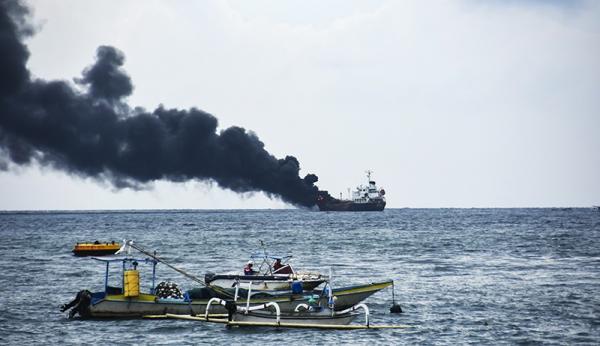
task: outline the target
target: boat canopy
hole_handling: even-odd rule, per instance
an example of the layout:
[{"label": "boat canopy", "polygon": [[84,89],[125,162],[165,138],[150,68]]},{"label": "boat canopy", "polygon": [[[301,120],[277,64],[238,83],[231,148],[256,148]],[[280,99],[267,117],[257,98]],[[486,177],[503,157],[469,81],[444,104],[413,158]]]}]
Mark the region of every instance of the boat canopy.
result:
[{"label": "boat canopy", "polygon": [[261,258],[266,258],[275,260],[279,259],[280,260],[288,260],[294,256],[290,255],[274,255],[257,252],[258,253],[255,253],[251,254],[250,258],[253,259]]},{"label": "boat canopy", "polygon": [[140,259],[142,258],[123,257],[115,258],[116,257],[107,258],[91,257],[91,259],[103,262],[133,262],[135,261],[139,263],[159,263],[155,259],[147,258]]},{"label": "boat canopy", "polygon": [[102,262],[106,264],[105,268],[104,283],[104,295],[108,295],[109,291],[109,269],[110,263],[121,262],[122,264],[122,273],[123,287],[125,286],[124,281],[125,272],[127,263],[130,265],[136,266],[141,263],[150,264],[152,265],[152,285],[150,289],[151,294],[154,294],[155,285],[156,277],[156,266],[159,262],[158,260],[151,258],[140,258],[128,257],[106,258],[92,257],[91,259]]}]

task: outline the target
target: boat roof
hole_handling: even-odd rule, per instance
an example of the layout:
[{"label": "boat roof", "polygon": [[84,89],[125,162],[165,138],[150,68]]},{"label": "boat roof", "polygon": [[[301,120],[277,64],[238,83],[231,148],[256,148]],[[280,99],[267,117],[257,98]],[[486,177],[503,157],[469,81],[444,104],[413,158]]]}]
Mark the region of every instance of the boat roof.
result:
[{"label": "boat roof", "polygon": [[153,262],[157,262],[156,260],[149,258],[143,258],[123,257],[115,257],[105,258],[95,257],[91,257],[91,259],[103,262],[122,262],[129,261],[133,262],[134,261],[141,262],[145,262],[149,263]]},{"label": "boat roof", "polygon": [[273,254],[257,253],[259,252],[251,254],[250,258],[254,259],[259,258],[266,258],[283,260],[285,259],[289,259],[293,257],[292,255],[287,255]]}]

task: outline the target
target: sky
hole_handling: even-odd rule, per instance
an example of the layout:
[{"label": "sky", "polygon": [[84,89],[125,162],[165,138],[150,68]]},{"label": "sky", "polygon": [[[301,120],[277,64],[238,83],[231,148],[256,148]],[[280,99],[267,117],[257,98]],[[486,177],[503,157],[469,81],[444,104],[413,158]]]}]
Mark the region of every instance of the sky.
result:
[{"label": "sky", "polygon": [[[300,162],[301,174],[314,173],[319,177],[318,186],[336,196],[366,182],[365,169],[374,170],[373,177],[387,192],[388,207],[586,207],[600,204],[600,1],[491,0],[421,1],[136,1],[28,0],[36,33],[26,41],[31,54],[27,66],[36,78],[74,81],[93,62],[98,45],[114,45],[126,55],[124,67],[133,82],[134,92],[127,100],[130,105],[153,109],[160,105],[181,108],[197,107],[218,117],[220,130],[236,124],[254,132],[276,158],[294,155]],[[159,181],[142,190],[118,189],[108,183],[44,167],[11,165],[0,173],[0,210],[143,209],[216,209],[293,208],[288,204],[260,193],[238,194],[205,181],[177,183]]]}]

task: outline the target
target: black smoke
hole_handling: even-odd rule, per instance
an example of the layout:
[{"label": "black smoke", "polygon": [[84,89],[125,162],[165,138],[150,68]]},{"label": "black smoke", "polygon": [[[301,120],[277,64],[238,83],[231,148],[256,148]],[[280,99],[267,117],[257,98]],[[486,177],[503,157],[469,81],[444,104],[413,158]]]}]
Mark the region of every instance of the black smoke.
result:
[{"label": "black smoke", "polygon": [[265,150],[264,145],[253,132],[235,126],[217,132],[218,121],[214,116],[196,108],[184,110],[159,107],[152,112],[129,106],[124,99],[133,92],[133,83],[122,67],[125,60],[123,53],[109,45],[97,48],[95,63],[85,69],[74,85],[64,81],[49,81],[33,78],[26,67],[29,53],[22,40],[32,33],[27,21],[28,9],[17,1],[0,0],[0,155],[16,164],[25,165],[35,162],[74,174],[109,182],[116,187],[142,188],[157,180],[180,182],[196,179],[214,181],[220,186],[238,192],[262,191],[271,197],[279,197],[285,201],[300,206],[311,206],[315,204],[317,175],[309,174],[303,178],[299,177],[300,164],[292,155],[279,160]]}]

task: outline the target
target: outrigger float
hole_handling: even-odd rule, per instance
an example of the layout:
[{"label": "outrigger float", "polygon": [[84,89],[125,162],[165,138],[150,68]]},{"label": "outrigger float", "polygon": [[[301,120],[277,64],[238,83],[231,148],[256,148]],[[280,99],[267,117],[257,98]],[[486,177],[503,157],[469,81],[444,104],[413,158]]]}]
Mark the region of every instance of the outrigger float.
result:
[{"label": "outrigger float", "polygon": [[[252,281],[245,285],[247,289],[243,289],[244,284],[237,282],[232,290],[222,290],[217,287],[207,287],[202,280],[175,267],[147,251],[128,243],[132,247],[147,255],[147,258],[136,258],[129,256],[114,258],[92,258],[105,265],[104,290],[98,292],[80,291],[74,301],[62,306],[62,311],[72,308],[68,316],[72,317],[77,314],[84,318],[140,318],[146,316],[195,316],[205,314],[207,319],[224,316],[231,313],[222,302],[230,301],[234,304],[245,303],[246,308],[276,304],[284,323],[306,324],[301,321],[287,319],[290,313],[297,313],[307,306],[325,306],[334,295],[336,304],[329,309],[339,316],[345,310],[351,308],[373,294],[393,284],[392,280],[368,284],[331,289],[329,285],[323,290],[313,290],[296,294],[289,291],[274,292],[254,291]],[[179,298],[165,298],[158,290],[162,283],[156,285],[156,267],[160,262],[206,287],[189,290]],[[150,264],[152,269],[151,286],[147,293],[142,293],[138,266]],[[121,287],[109,286],[109,274],[111,263],[122,267]],[[228,321],[235,324],[256,323],[261,321],[249,320],[245,317],[238,316],[237,320]],[[256,311],[257,317],[263,316]],[[207,311],[211,311],[211,316],[207,315]],[[319,324],[331,324],[320,321]]]},{"label": "outrigger float", "polygon": [[150,315],[144,316],[144,318],[151,319],[174,319],[187,320],[201,322],[207,322],[223,324],[227,327],[262,327],[285,328],[304,328],[338,330],[376,329],[402,329],[411,328],[411,325],[380,325],[366,324],[362,325],[356,324],[341,325],[329,324],[310,324],[300,323],[276,322],[257,322],[231,321],[225,318],[219,318],[220,316],[210,314],[208,318],[189,315],[163,314],[165,315]]}]

